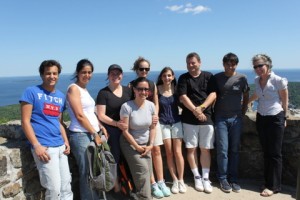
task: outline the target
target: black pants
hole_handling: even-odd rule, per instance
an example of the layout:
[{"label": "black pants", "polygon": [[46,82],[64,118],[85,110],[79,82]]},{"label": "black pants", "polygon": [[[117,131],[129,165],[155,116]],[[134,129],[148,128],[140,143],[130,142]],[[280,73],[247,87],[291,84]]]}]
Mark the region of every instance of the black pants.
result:
[{"label": "black pants", "polygon": [[256,127],[258,132],[264,155],[264,171],[265,187],[276,192],[281,191],[282,162],[282,146],[284,131],[284,112],[280,112],[279,114],[272,116],[263,116],[257,113],[256,123]]}]

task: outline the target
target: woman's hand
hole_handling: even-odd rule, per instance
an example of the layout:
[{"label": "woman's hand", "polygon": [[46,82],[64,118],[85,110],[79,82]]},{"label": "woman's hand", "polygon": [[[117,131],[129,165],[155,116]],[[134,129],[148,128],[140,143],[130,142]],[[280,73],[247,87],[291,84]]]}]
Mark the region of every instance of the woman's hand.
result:
[{"label": "woman's hand", "polygon": [[136,151],[137,151],[142,154],[145,150],[144,147],[145,146],[142,146],[138,145],[136,149],[135,147]]},{"label": "woman's hand", "polygon": [[142,157],[147,155],[149,152],[150,154],[153,147],[153,145],[148,145],[150,146],[145,146],[143,147],[144,151],[141,155]]},{"label": "woman's hand", "polygon": [[156,126],[157,122],[158,124],[159,117],[157,115],[153,115],[152,118],[152,124]]},{"label": "woman's hand", "polygon": [[99,135],[97,134],[94,135],[94,140],[97,145],[99,145],[103,142],[102,141]]},{"label": "woman's hand", "polygon": [[106,138],[107,140],[109,136],[105,127],[103,126],[102,125],[101,130]]},{"label": "woman's hand", "polygon": [[124,130],[128,129],[128,123],[124,123],[124,121],[120,120],[117,122],[117,127],[121,130],[123,131]]},{"label": "woman's hand", "polygon": [[47,154],[47,150],[48,148],[43,146],[39,144],[39,145],[34,148],[36,154],[39,159],[40,160],[47,163],[51,158],[50,157],[48,153]]}]

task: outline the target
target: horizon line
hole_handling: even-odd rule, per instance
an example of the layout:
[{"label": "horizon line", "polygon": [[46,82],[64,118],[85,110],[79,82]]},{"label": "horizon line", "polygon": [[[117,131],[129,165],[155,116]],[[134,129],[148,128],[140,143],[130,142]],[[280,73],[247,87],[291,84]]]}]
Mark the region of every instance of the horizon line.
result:
[{"label": "horizon line", "polygon": [[[0,78],[4,78],[19,77],[26,77],[35,76],[39,76],[39,74],[34,74],[36,75],[3,75],[5,76],[0,75]],[[278,71],[295,70],[300,70],[300,68],[280,68],[271,71]],[[253,71],[253,69],[239,68],[241,69],[235,70],[238,71]],[[222,71],[224,70],[214,68],[213,69],[205,70],[200,70],[203,71],[214,71],[218,70]],[[72,72],[67,72],[65,73],[61,73],[60,76],[63,75],[71,75],[74,73]],[[108,72],[93,72],[93,74],[105,74]],[[174,69],[174,71],[186,71],[186,69]],[[129,72],[133,73],[135,72],[131,70],[129,71],[123,71],[123,73],[129,73]],[[159,72],[162,70],[151,70],[151,72]]]}]

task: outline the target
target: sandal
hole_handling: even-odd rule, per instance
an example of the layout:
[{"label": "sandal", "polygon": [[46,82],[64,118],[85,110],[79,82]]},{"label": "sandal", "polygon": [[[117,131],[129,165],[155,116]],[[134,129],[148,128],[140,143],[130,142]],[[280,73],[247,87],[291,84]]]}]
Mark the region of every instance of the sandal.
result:
[{"label": "sandal", "polygon": [[273,191],[266,188],[260,193],[261,196],[266,197],[272,196],[274,193]]}]

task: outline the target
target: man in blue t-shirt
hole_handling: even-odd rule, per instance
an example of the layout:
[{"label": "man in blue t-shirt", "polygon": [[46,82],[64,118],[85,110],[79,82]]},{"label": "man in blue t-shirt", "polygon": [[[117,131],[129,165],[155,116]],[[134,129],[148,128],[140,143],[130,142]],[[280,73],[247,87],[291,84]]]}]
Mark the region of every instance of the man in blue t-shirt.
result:
[{"label": "man in blue t-shirt", "polygon": [[29,87],[25,90],[20,100],[21,108],[22,127],[25,134],[32,147],[31,151],[38,169],[40,178],[41,185],[46,188],[45,199],[49,199],[73,200],[73,194],[71,188],[71,178],[67,156],[70,152],[70,148],[66,133],[62,123],[61,115],[65,107],[65,95],[54,87],[57,83],[61,70],[61,66],[56,60],[44,60],[39,67],[39,72],[43,82],[40,85]]}]

